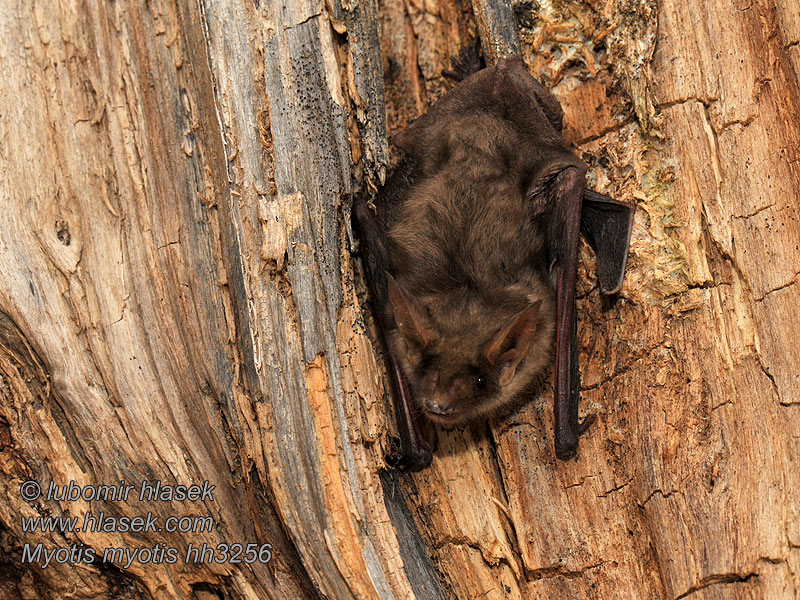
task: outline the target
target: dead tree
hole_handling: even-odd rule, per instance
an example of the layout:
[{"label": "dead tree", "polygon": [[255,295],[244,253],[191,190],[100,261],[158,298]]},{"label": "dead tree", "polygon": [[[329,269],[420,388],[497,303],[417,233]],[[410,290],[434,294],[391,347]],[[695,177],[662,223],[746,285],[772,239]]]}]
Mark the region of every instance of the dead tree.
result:
[{"label": "dead tree", "polygon": [[[255,2],[6,2],[0,9],[0,199],[0,598],[613,598],[798,598],[800,564],[799,353],[793,326],[800,321],[800,223],[796,199],[800,190],[800,18],[792,3],[648,0],[573,2],[425,0]],[[588,248],[583,248],[579,309],[584,408],[600,415],[574,461],[554,460],[548,389],[514,413],[468,427],[439,430],[435,463],[423,473],[393,473],[383,463],[393,427],[381,356],[349,223],[352,197],[378,188],[396,155],[385,142],[454,84],[441,74],[477,37],[488,63],[516,52],[563,103],[568,136],[589,165],[592,188],[638,204],[628,275],[619,301],[601,307]],[[47,486],[114,486],[120,482],[213,485],[213,500],[47,500]],[[31,518],[98,516],[212,517],[208,531],[31,531]],[[270,561],[185,561],[189,548],[271,544]],[[26,503],[21,485],[37,481],[46,495]],[[103,560],[104,550],[136,552],[115,560]]]}]

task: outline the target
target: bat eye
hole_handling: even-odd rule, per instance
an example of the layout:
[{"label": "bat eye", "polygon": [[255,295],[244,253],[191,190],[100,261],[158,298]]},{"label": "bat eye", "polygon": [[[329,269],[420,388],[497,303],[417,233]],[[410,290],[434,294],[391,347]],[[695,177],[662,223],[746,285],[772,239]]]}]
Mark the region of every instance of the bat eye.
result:
[{"label": "bat eye", "polygon": [[486,379],[484,375],[478,375],[475,380],[475,386],[478,390],[483,389],[486,385]]}]

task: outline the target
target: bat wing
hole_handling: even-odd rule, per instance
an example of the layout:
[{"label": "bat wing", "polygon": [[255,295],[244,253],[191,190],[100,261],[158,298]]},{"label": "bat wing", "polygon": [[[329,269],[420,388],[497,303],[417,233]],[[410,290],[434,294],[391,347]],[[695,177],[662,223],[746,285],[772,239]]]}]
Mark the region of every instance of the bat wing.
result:
[{"label": "bat wing", "polygon": [[602,194],[586,189],[583,198],[583,206],[581,218],[581,231],[587,239],[595,252],[597,269],[601,292],[605,294],[615,294],[621,287],[626,265],[634,211],[633,205],[614,200]]},{"label": "bat wing", "polygon": [[595,420],[595,415],[589,415],[581,422],[578,417],[580,377],[577,355],[577,321],[575,307],[575,288],[579,229],[585,235],[595,251],[597,268],[601,291],[606,294],[616,293],[621,287],[626,264],[634,209],[631,205],[613,200],[606,196],[586,189],[582,169],[571,167],[561,172],[556,178],[553,189],[552,209],[548,231],[548,241],[554,263],[553,275],[556,292],[556,346],[554,392],[555,450],[558,459],[567,460],[577,453],[579,435]]},{"label": "bat wing", "polygon": [[[387,333],[393,326],[392,319],[389,314],[389,284],[388,277],[389,259],[385,241],[385,232],[363,196],[359,196],[354,203],[354,214],[360,241],[366,278],[382,343],[387,350],[386,358],[393,394],[398,437],[387,462],[392,465],[402,469],[419,470],[428,466],[432,460],[432,451],[419,426],[409,387],[402,373],[397,359],[388,344]],[[390,191],[395,185],[388,185]],[[405,175],[401,172],[397,177]]]}]

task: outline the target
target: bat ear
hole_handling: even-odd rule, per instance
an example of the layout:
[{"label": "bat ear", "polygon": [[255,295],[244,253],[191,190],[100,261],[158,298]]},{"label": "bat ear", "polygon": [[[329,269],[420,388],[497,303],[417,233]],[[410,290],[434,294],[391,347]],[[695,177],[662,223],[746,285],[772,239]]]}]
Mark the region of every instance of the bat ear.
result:
[{"label": "bat ear", "polygon": [[387,274],[388,286],[388,293],[398,331],[406,338],[420,344],[423,348],[429,345],[434,338],[436,331],[428,310],[419,300],[406,291],[396,282],[392,276]]},{"label": "bat ear", "polygon": [[548,89],[543,86],[540,82],[531,76],[521,56],[517,56],[498,63],[498,78],[505,89],[496,93],[505,98],[521,96],[526,100],[519,103],[530,111],[532,102],[538,106],[554,130],[560,133],[563,127],[563,111],[558,101]]},{"label": "bat ear", "polygon": [[421,170],[426,173],[432,173],[436,171],[448,160],[451,150],[451,136],[447,127],[443,127],[441,123],[437,124],[431,117],[431,112],[420,117],[391,139],[393,143],[416,161]]},{"label": "bat ear", "polygon": [[501,387],[508,385],[513,379],[519,364],[526,354],[536,330],[539,319],[539,311],[542,301],[538,300],[510,319],[507,323],[484,347],[484,355],[490,364],[499,368],[498,382]]}]

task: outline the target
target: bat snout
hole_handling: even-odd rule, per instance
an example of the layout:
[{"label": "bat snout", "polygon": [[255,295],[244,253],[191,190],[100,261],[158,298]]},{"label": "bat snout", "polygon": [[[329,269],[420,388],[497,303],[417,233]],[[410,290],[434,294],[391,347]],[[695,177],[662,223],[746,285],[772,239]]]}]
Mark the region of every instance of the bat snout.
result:
[{"label": "bat snout", "polygon": [[439,395],[436,395],[425,400],[424,407],[426,412],[431,415],[443,417],[446,417],[453,414],[456,408],[452,402],[448,402],[447,399]]},{"label": "bat snout", "polygon": [[426,413],[431,420],[444,424],[452,424],[463,420],[462,401],[463,395],[458,386],[445,389],[437,389],[425,399],[423,406]]}]

